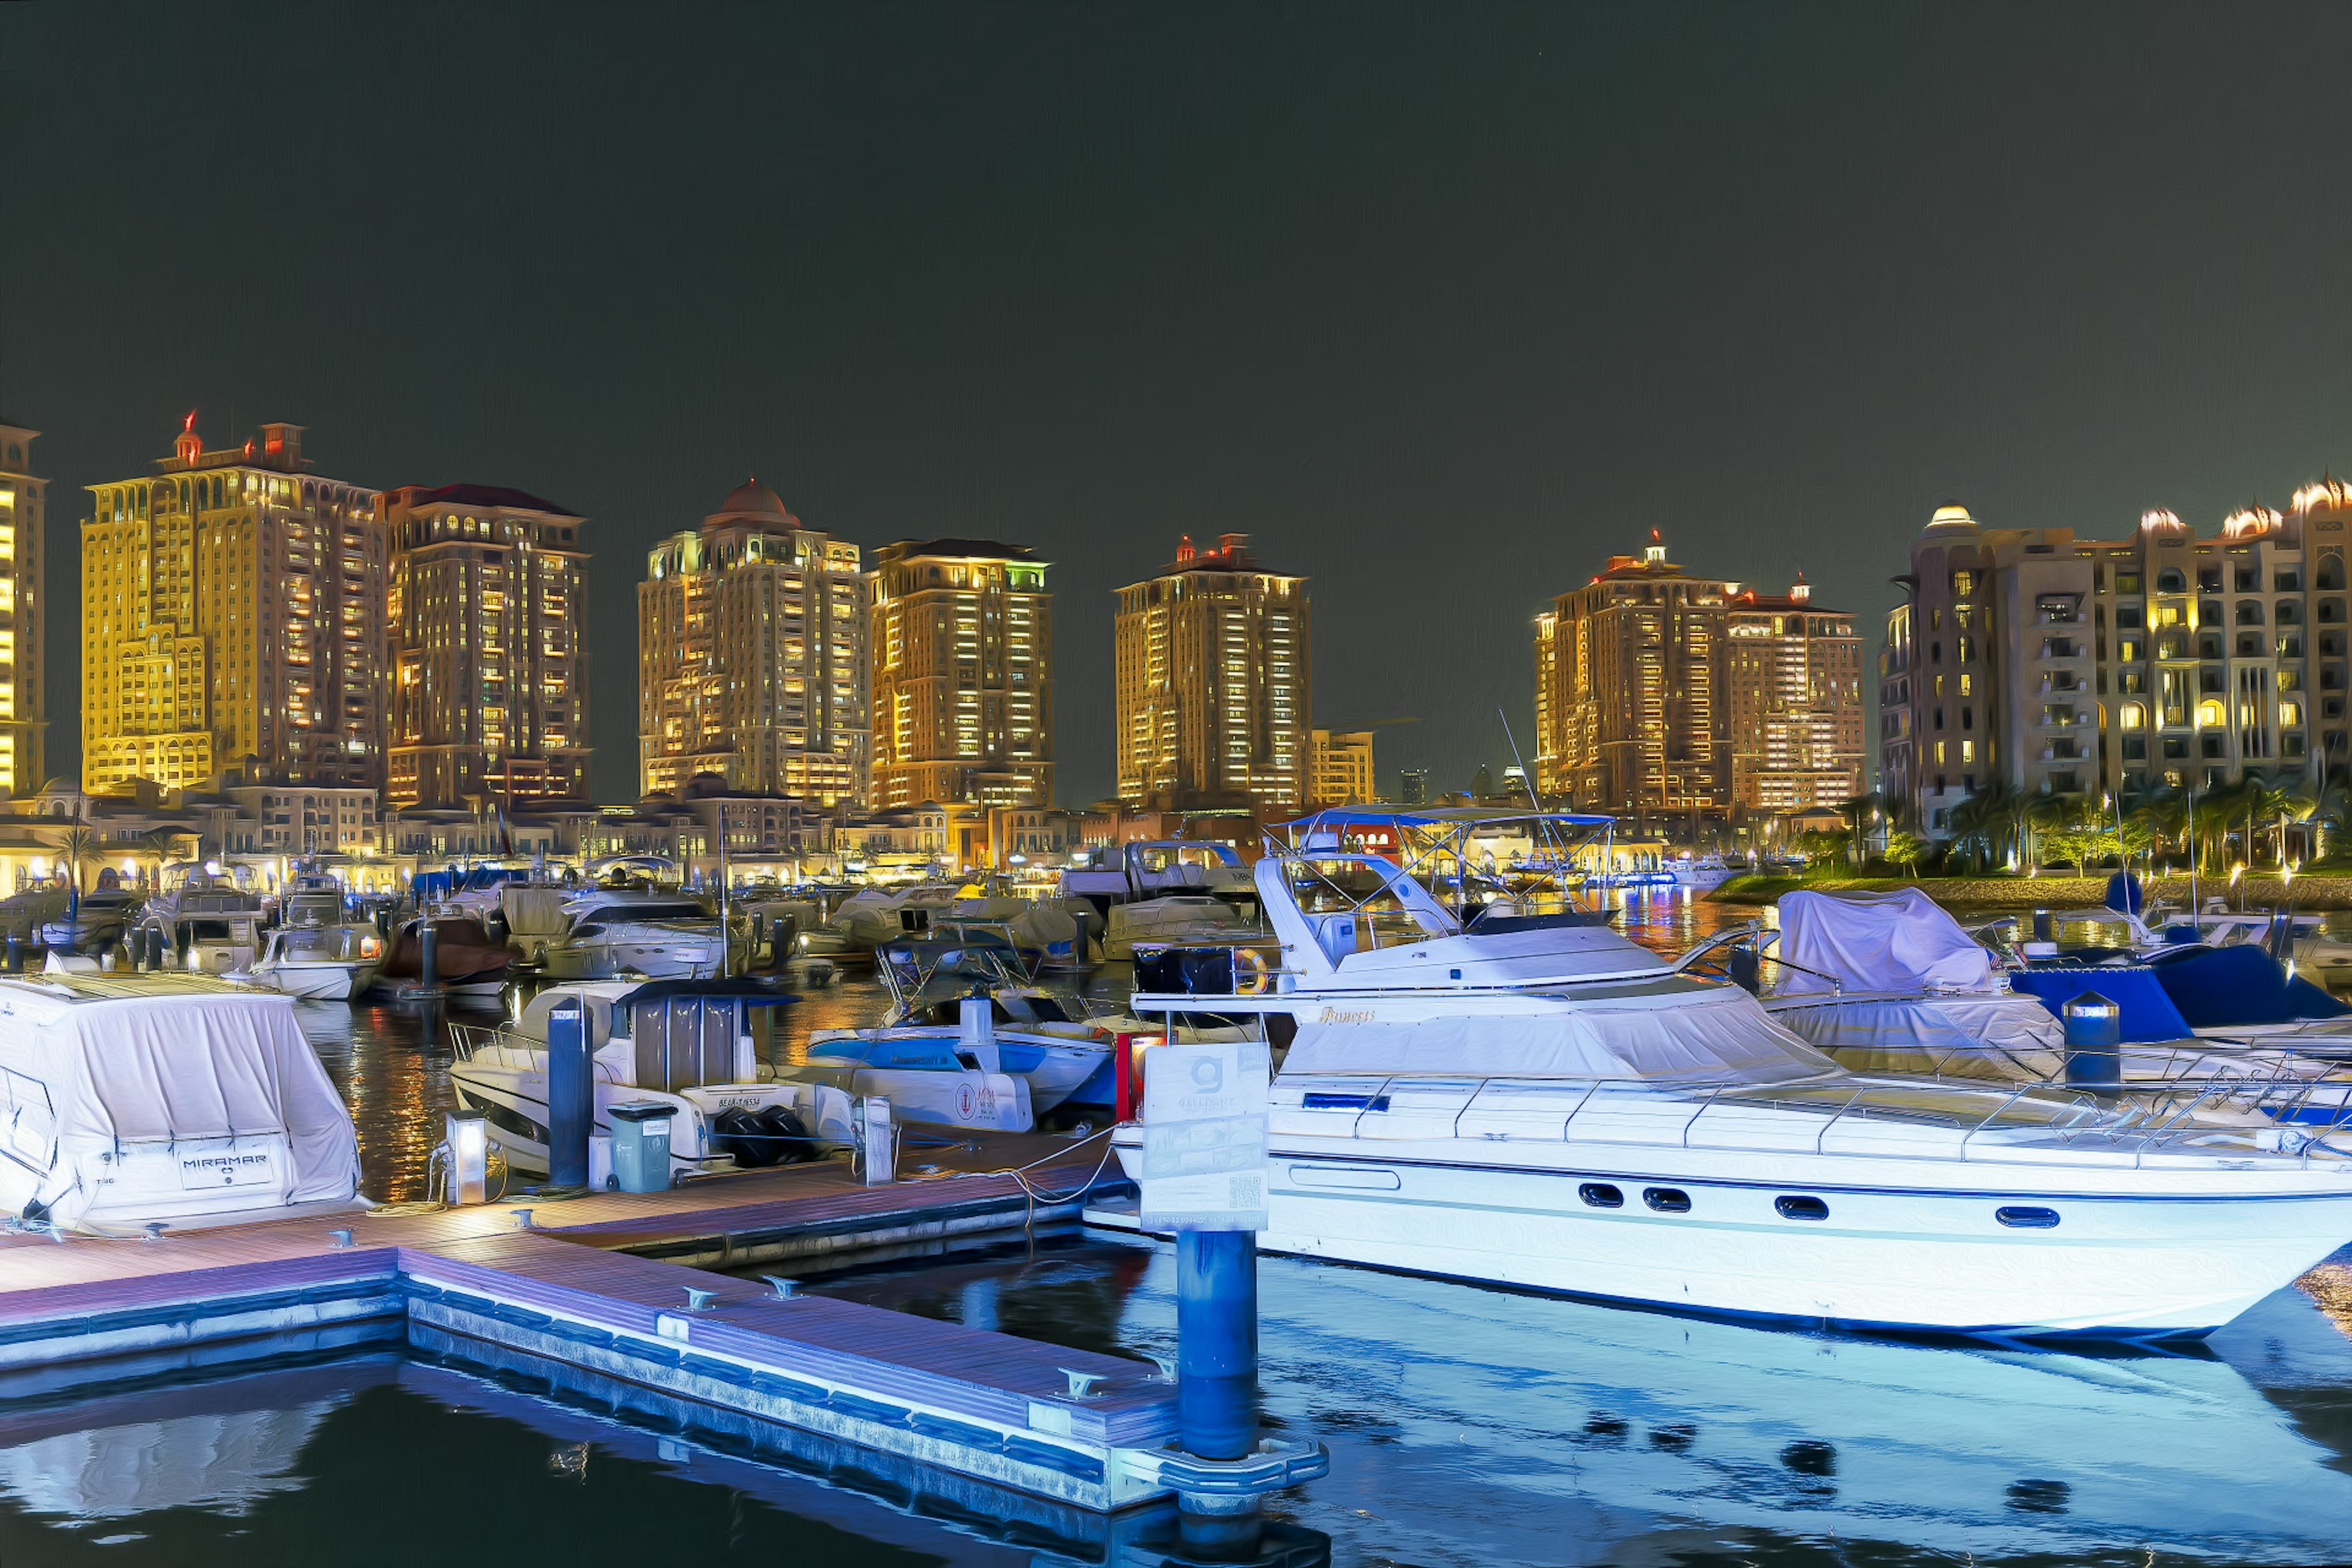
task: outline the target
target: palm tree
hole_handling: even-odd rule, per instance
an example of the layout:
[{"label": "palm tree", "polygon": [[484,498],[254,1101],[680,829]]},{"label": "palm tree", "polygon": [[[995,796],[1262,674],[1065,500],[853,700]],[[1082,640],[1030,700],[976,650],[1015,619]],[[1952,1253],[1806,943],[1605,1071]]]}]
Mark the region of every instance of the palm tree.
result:
[{"label": "palm tree", "polygon": [[181,829],[163,827],[151,830],[142,836],[138,842],[141,847],[155,864],[155,875],[152,887],[160,889],[164,868],[174,857],[181,842],[191,835]]},{"label": "palm tree", "polygon": [[67,832],[60,845],[61,854],[68,868],[69,877],[66,925],[70,951],[73,938],[78,932],[79,907],[82,862],[95,854],[98,845],[97,837],[86,828],[77,826]]},{"label": "palm tree", "polygon": [[1864,838],[1866,821],[1883,808],[1883,797],[1874,791],[1843,801],[1836,809],[1848,820],[1852,836],[1853,868],[1860,871],[1866,858]]}]

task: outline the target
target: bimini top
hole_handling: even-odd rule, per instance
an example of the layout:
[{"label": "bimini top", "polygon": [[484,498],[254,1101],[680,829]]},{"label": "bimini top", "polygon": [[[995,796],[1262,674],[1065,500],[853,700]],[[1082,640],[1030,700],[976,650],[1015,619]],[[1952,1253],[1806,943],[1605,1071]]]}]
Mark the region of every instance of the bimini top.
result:
[{"label": "bimini top", "polygon": [[1462,807],[1409,808],[1372,805],[1348,805],[1324,808],[1295,821],[1277,825],[1284,829],[1308,831],[1325,827],[1371,826],[1445,827],[1534,821],[1584,827],[1606,826],[1613,824],[1614,816],[1525,808],[1465,806]]}]

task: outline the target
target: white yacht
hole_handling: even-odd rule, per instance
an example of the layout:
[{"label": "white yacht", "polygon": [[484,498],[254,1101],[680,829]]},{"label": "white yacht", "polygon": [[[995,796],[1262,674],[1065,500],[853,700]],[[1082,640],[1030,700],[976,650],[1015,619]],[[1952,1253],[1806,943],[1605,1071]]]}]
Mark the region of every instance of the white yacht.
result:
[{"label": "white yacht", "polygon": [[347,1000],[364,994],[377,976],[383,960],[383,942],[372,926],[304,924],[280,926],[265,933],[262,953],[250,968],[229,976],[288,995],[310,1000]]},{"label": "white yacht", "polygon": [[140,930],[162,933],[169,964],[193,972],[217,975],[247,969],[259,958],[259,933],[266,913],[260,895],[228,876],[208,874],[200,867],[188,867],[180,879],[148,900],[136,922]]},{"label": "white yacht", "polygon": [[515,1024],[491,1028],[449,1026],[457,1056],[449,1074],[461,1103],[484,1113],[491,1143],[510,1163],[537,1172],[548,1170],[547,1018],[557,1006],[578,1004],[583,1010],[593,1057],[595,1131],[610,1132],[608,1108],[614,1102],[661,1100],[676,1109],[669,1143],[673,1177],[814,1159],[854,1142],[848,1098],[819,1082],[775,1081],[757,1058],[758,1012],[796,1000],[752,981],[593,981],[553,985],[532,997]]},{"label": "white yacht", "polygon": [[[1878,1327],[1999,1334],[2185,1338],[2210,1332],[2352,1238],[2352,1158],[2294,1130],[2156,1122],[2144,1109],[2029,1088],[1929,1084],[1852,1074],[1779,1025],[1742,989],[1696,979],[1599,924],[1548,923],[1483,935],[1468,931],[1396,866],[1370,856],[1267,855],[1255,880],[1285,960],[1272,989],[1231,996],[1139,994],[1136,1012],[1287,1013],[1297,1027],[1271,1096],[1267,1249],[1683,1310]],[[1307,913],[1291,887],[1337,864],[1378,887],[1348,909]],[[1131,1174],[1140,1164],[1139,1128],[1116,1141]]]},{"label": "white yacht", "polygon": [[119,1235],[156,1224],[176,1228],[362,1209],[356,1132],[341,1098],[297,1024],[291,1002],[184,976],[67,973],[0,979],[0,1213],[26,1221]]},{"label": "white yacht", "polygon": [[101,888],[82,893],[37,929],[37,939],[45,947],[71,952],[92,953],[123,942],[129,927],[138,916],[144,899],[128,888]]},{"label": "white yacht", "polygon": [[719,921],[691,897],[640,889],[600,889],[582,895],[565,906],[566,925],[562,935],[544,942],[539,959],[547,978],[561,980],[603,978],[630,973],[653,978],[709,977],[720,973],[727,959],[727,933]]}]

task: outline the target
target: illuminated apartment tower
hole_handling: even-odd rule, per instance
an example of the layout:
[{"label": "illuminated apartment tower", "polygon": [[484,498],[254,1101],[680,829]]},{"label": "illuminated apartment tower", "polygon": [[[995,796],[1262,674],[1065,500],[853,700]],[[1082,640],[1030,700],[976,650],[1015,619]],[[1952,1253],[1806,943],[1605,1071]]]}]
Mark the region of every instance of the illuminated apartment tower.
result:
[{"label": "illuminated apartment tower", "polygon": [[1586,585],[1557,598],[1552,611],[1538,619],[1538,788],[1546,795],[1570,797],[1579,807],[1633,813],[1725,813],[1730,802],[1728,752],[1722,737],[1719,687],[1725,604],[1734,586],[1723,581],[1693,577],[1670,562],[1655,531],[1640,556],[1617,555]]},{"label": "illuminated apartment tower", "polygon": [[873,806],[895,810],[928,801],[1006,806],[1053,804],[1051,598],[1045,584],[1047,565],[1024,549],[976,540],[950,538],[881,546],[867,574],[873,731]]},{"label": "illuminated apartment tower", "polygon": [[1861,696],[1861,644],[1851,615],[1815,605],[1802,576],[1785,596],[1762,595],[1750,589],[1731,596],[1726,605],[1724,635],[1727,738],[1729,750],[1731,798],[1735,807],[1750,812],[1785,812],[1841,804],[1863,793],[1864,721]]},{"label": "illuminated apartment tower", "polygon": [[1185,536],[1172,563],[1157,576],[1119,589],[1115,637],[1118,789],[1122,803],[1147,808],[1232,807],[1293,808],[1306,798],[1310,752],[1309,608],[1302,577],[1265,572],[1247,553],[1245,534],[1227,533],[1215,550],[1196,552]]},{"label": "illuminated apartment tower", "polygon": [[1371,731],[1339,731],[1315,728],[1310,734],[1309,787],[1306,805],[1311,807],[1374,803],[1378,800],[1373,749],[1374,736]]},{"label": "illuminated apartment tower", "polygon": [[31,475],[30,446],[38,432],[0,422],[0,788],[30,793],[43,784],[41,561],[46,480]]},{"label": "illuminated apartment tower", "polygon": [[525,802],[584,798],[587,739],[582,517],[519,489],[462,484],[435,489],[410,486],[386,492],[381,502],[392,549],[388,615],[392,650],[387,797],[394,805],[456,805],[480,796],[511,808]]},{"label": "illuminated apartment tower", "polygon": [[83,782],[90,791],[114,790],[142,777],[167,786],[199,785],[234,769],[260,778],[380,788],[383,775],[386,547],[373,490],[310,475],[300,453],[300,426],[270,423],[240,447],[204,451],[191,416],[156,476],[93,485],[94,514],[82,524]]},{"label": "illuminated apartment tower", "polygon": [[868,768],[866,617],[858,548],[802,525],[769,488],[752,479],[732,492],[698,530],[674,534],[648,553],[648,580],[639,584],[640,776],[643,793],[678,792],[698,773],[719,774],[732,789],[810,798],[826,805],[866,799]]},{"label": "illuminated apartment tower", "polygon": [[1957,502],[1938,509],[1912,546],[1904,602],[1890,614],[1879,672],[1881,786],[1899,816],[1933,839],[1958,830],[1951,813],[1972,797],[1998,794],[2118,797],[2129,805],[2163,792],[2221,790],[2252,775],[2315,791],[2352,759],[2352,485],[2328,478],[2298,489],[2285,512],[2253,504],[2222,519],[2217,534],[2203,536],[2168,510],[2149,510],[2120,539],[2080,538],[2072,528],[1984,527]]}]

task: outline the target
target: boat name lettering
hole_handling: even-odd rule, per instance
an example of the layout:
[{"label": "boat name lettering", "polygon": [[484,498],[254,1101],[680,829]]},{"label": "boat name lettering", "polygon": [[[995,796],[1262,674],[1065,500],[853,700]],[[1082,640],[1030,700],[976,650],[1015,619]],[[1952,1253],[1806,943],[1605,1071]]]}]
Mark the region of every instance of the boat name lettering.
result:
[{"label": "boat name lettering", "polygon": [[1344,1024],[1348,1025],[1367,1024],[1372,1022],[1373,1015],[1370,1009],[1341,1009],[1326,1005],[1315,1020],[1319,1024]]}]

